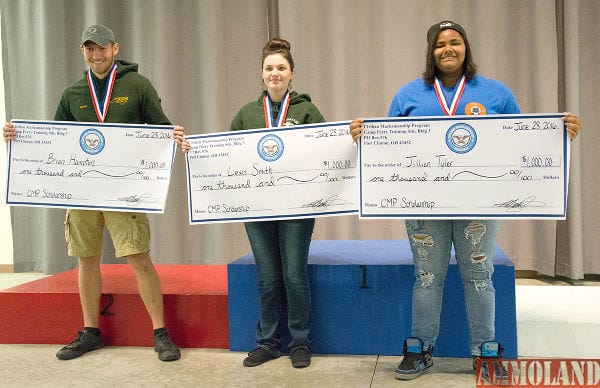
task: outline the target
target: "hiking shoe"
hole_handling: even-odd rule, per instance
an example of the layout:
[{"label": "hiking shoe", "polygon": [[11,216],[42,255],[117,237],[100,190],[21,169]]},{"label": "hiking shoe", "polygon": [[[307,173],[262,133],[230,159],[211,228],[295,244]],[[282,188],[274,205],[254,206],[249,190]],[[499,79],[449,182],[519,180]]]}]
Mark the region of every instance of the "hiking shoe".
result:
[{"label": "hiking shoe", "polygon": [[291,355],[291,363],[294,368],[304,368],[309,366],[311,362],[311,353],[306,347],[302,346],[298,346],[292,350]]},{"label": "hiking shoe", "polygon": [[270,360],[274,359],[279,357],[271,354],[265,349],[261,347],[257,347],[256,349],[249,353],[248,352],[248,357],[244,358],[243,365],[247,367],[252,367],[260,365]]},{"label": "hiking shoe", "polygon": [[[502,363],[502,353],[504,349],[502,347],[497,341],[486,341],[481,344],[481,356],[473,356],[473,368],[477,374],[477,378],[482,377],[487,382],[494,385],[508,385],[508,373],[503,364]],[[477,364],[479,363],[480,370],[477,370]]]},{"label": "hiking shoe", "polygon": [[154,333],[154,349],[158,354],[159,359],[162,361],[174,361],[179,359],[181,355],[179,349],[171,340],[166,329],[162,329],[164,330],[159,330]]},{"label": "hiking shoe", "polygon": [[68,360],[79,357],[85,353],[102,348],[104,345],[102,344],[100,336],[88,331],[84,330],[78,332],[77,338],[72,342],[61,349],[56,354],[57,359]]},{"label": "hiking shoe", "polygon": [[396,369],[395,378],[401,380],[411,380],[418,377],[433,366],[432,354],[433,350],[431,345],[427,350],[423,351],[423,343],[419,338],[409,337],[404,341],[403,349],[404,357],[402,361]]}]

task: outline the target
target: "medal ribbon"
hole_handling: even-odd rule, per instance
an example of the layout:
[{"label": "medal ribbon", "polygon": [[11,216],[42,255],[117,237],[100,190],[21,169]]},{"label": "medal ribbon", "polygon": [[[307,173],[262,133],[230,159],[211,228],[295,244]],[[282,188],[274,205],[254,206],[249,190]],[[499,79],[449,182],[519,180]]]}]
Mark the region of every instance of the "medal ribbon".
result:
[{"label": "medal ribbon", "polygon": [[450,107],[448,107],[446,100],[443,94],[442,87],[440,83],[438,78],[435,79],[434,84],[434,89],[438,100],[441,106],[443,111],[447,116],[451,116],[455,114],[459,101],[464,91],[465,85],[465,76],[463,75],[458,83],[458,87],[454,94]]},{"label": "medal ribbon", "polygon": [[114,83],[116,77],[117,63],[115,62],[112,67],[109,73],[108,79],[106,83],[106,89],[104,99],[103,101],[99,101],[97,93],[92,77],[92,71],[90,67],[87,75],[87,79],[94,108],[99,122],[103,123],[105,118],[107,114]]},{"label": "medal ribbon", "polygon": [[276,122],[273,121],[272,112],[272,106],[270,98],[268,93],[264,96],[263,101],[263,105],[265,117],[265,121],[268,128],[273,127],[280,127],[284,124],[288,109],[289,108],[290,98],[289,92],[286,93],[282,101],[279,113]]}]

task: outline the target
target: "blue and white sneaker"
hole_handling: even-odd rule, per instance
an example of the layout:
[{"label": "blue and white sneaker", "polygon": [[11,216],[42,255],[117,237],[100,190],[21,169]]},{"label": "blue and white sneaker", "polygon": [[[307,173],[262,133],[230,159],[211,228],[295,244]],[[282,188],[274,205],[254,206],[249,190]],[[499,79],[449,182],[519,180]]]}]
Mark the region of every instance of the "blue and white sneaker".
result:
[{"label": "blue and white sneaker", "polygon": [[[481,356],[473,356],[473,368],[479,377],[480,376],[488,383],[495,385],[509,385],[508,380],[508,373],[502,363],[502,356],[503,348],[497,341],[487,341],[482,343],[480,347],[481,351]],[[477,364],[480,363],[480,370],[477,370]]]},{"label": "blue and white sneaker", "polygon": [[419,338],[413,337],[409,337],[404,341],[403,350],[404,358],[397,368],[395,374],[395,378],[401,380],[411,380],[419,377],[433,366],[433,361],[432,357],[433,349],[430,345],[427,350],[423,351],[423,343]]}]

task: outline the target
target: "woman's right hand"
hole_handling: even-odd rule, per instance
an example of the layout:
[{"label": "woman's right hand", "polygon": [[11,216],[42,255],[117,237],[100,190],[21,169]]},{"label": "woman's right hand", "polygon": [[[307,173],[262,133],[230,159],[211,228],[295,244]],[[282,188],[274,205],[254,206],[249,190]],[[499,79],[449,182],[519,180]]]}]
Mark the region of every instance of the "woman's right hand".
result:
[{"label": "woman's right hand", "polygon": [[363,128],[364,119],[360,118],[355,118],[350,124],[350,135],[351,135],[354,142],[357,142],[360,137],[361,137]]},{"label": "woman's right hand", "polygon": [[12,140],[16,138],[16,132],[14,127],[11,123],[7,122],[5,124],[3,128],[3,137],[5,142],[11,141]]},{"label": "woman's right hand", "polygon": [[190,150],[190,145],[189,141],[185,138],[185,131],[183,127],[179,126],[175,126],[173,130],[173,133],[174,141],[181,146],[183,152],[186,153]]}]

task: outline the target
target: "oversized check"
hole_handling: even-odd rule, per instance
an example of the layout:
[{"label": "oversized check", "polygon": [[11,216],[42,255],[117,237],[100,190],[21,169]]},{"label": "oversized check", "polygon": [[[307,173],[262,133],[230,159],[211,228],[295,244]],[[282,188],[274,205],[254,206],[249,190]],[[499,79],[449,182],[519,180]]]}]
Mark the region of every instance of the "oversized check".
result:
[{"label": "oversized check", "polygon": [[358,212],[358,174],[356,166],[357,150],[349,134],[349,121],[332,123],[303,125],[266,129],[237,131],[188,136],[191,148],[187,155],[189,218],[191,224],[214,222],[251,221],[315,217],[354,214]]},{"label": "oversized check", "polygon": [[566,215],[566,204],[569,164],[569,142],[560,114],[504,115],[366,119],[359,148],[360,200],[360,218],[451,219],[488,218],[497,219],[564,219]]},{"label": "oversized check", "polygon": [[111,124],[76,122],[12,120],[18,137],[9,143],[6,204],[14,206],[31,206],[163,213],[165,205],[176,146],[173,140],[172,126]]}]

